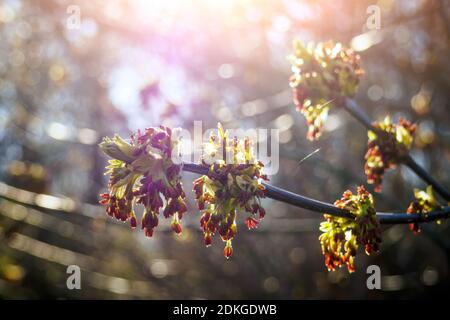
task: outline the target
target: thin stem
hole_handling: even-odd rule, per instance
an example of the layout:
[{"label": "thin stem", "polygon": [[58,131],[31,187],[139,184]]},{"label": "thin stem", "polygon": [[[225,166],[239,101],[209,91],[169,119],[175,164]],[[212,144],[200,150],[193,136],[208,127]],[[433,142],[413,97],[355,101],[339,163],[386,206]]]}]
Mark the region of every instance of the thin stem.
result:
[{"label": "thin stem", "polygon": [[369,130],[373,131],[377,131],[369,117],[357,104],[354,100],[349,98],[345,98],[345,102],[341,106],[350,114],[355,118]]},{"label": "thin stem", "polygon": [[449,218],[450,214],[450,206],[445,206],[441,210],[429,212],[424,215],[415,214],[399,213],[377,213],[377,216],[381,224],[401,224],[417,222],[428,222],[436,220]]},{"label": "thin stem", "polygon": [[[334,205],[306,197],[271,185],[263,182],[267,192],[266,195],[269,198],[299,207],[305,209],[316,212],[329,214],[335,216],[351,218],[353,217],[349,211],[335,207]],[[416,222],[429,222],[435,220],[447,218],[450,216],[450,207],[442,207],[442,210],[430,212],[425,215],[401,213],[377,213],[377,216],[381,224],[406,224]],[[185,163],[182,170],[203,175],[208,175],[208,168],[198,165],[190,163]]]},{"label": "thin stem", "polygon": [[421,167],[409,154],[408,156],[407,156],[403,159],[403,163],[407,166],[412,170],[425,181],[429,184],[432,185],[434,190],[442,196],[445,200],[450,202],[450,193],[440,184]]},{"label": "thin stem", "polygon": [[313,199],[297,194],[291,192],[268,184],[267,183],[263,183],[266,189],[266,194],[269,198],[290,204],[299,207],[313,211],[317,212],[326,213],[336,216],[350,218],[354,218],[349,211],[335,207],[334,205]]},{"label": "thin stem", "polygon": [[[437,181],[418,164],[414,160],[410,155],[406,155],[408,156],[402,157],[402,163],[407,166],[417,174],[421,178],[426,182],[431,185],[435,191],[443,197],[446,201],[450,201],[450,192],[448,191]],[[345,98],[345,101],[342,105],[343,108],[369,130],[374,131],[378,131],[372,124],[370,119],[366,113],[362,110],[354,100],[349,98]]]}]

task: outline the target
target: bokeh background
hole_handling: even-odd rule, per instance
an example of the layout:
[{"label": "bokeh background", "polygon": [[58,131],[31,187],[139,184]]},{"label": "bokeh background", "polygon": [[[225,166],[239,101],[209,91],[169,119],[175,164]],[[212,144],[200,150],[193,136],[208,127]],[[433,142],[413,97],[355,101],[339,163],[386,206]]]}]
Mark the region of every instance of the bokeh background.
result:
[{"label": "bokeh background", "polygon": [[[106,160],[97,146],[102,136],[118,133],[126,137],[135,129],[162,124],[192,129],[194,120],[202,120],[204,127],[214,128],[219,120],[227,128],[278,128],[281,132],[280,172],[271,178],[271,183],[316,199],[332,202],[345,190],[364,183],[363,160],[367,140],[365,129],[341,110],[332,110],[323,137],[317,142],[307,142],[305,120],[293,107],[289,86],[290,67],[288,59],[294,37],[304,41],[339,41],[359,51],[366,74],[355,99],[374,120],[390,114],[395,118],[403,116],[418,123],[418,131],[412,156],[446,186],[450,187],[450,60],[450,1],[401,0],[355,1],[248,0],[204,1],[88,0],[83,1],[45,0],[36,1],[0,0],[0,298],[173,299],[233,298],[316,299],[372,299],[444,297],[449,295],[450,228],[448,222],[423,226],[422,234],[415,236],[403,225],[385,227],[381,253],[372,257],[358,256],[356,273],[349,275],[345,268],[330,274],[325,268],[318,240],[321,215],[267,199],[263,201],[268,214],[257,231],[248,231],[240,224],[232,258],[228,261],[222,256],[223,245],[217,238],[211,248],[204,248],[192,194],[188,193],[189,207],[183,235],[177,238],[168,229],[168,222],[163,222],[151,240],[108,218],[97,202],[99,193],[104,192],[107,180],[103,175]],[[375,195],[377,210],[403,212],[413,197],[413,188],[425,186],[409,169],[401,167],[386,174],[382,193]],[[378,263],[382,273],[382,290],[369,291],[366,286],[366,266]],[[66,267],[73,263],[82,268],[82,290],[66,289]],[[381,8],[381,30],[374,32],[366,29],[367,7],[374,4]],[[72,5],[79,6],[81,17],[79,29],[68,28]],[[184,184],[188,190],[195,175],[186,173]],[[300,164],[300,160],[318,148],[319,152]]]}]

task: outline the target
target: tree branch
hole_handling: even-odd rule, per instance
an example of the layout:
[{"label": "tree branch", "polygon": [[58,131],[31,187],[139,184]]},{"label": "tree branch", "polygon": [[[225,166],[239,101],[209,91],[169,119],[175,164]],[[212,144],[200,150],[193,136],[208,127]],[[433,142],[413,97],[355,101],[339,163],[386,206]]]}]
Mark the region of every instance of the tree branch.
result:
[{"label": "tree branch", "polygon": [[[450,201],[450,192],[448,191],[419,165],[410,155],[406,155],[408,156],[402,158],[402,163],[408,167],[418,175],[419,177],[432,186],[435,191],[443,197],[446,201]],[[345,98],[345,102],[341,105],[346,111],[356,119],[369,130],[376,132],[379,131],[373,126],[371,121],[367,114],[358,105],[354,100],[349,98]]]},{"label": "tree branch", "polygon": [[[263,183],[266,189],[266,197],[279,201],[301,208],[316,212],[330,214],[330,215],[349,218],[353,218],[352,214],[346,210],[338,208],[331,204],[312,199],[271,185],[266,183]],[[441,209],[443,210],[430,212],[425,215],[401,213],[377,213],[377,216],[381,224],[406,224],[416,222],[428,222],[440,219],[444,219],[450,217],[450,207],[448,206]],[[203,175],[208,175],[208,168],[198,165],[190,163],[185,163],[182,170]]]},{"label": "tree branch", "polygon": [[403,163],[405,165],[411,169],[412,170],[425,181],[429,184],[433,186],[433,189],[443,197],[446,201],[450,202],[450,193],[420,166],[410,155],[409,155],[404,158]]},{"label": "tree branch", "polygon": [[365,126],[367,130],[376,131],[377,131],[369,117],[357,104],[354,100],[349,98],[345,98],[345,102],[342,105],[343,108],[356,119],[363,125]]}]

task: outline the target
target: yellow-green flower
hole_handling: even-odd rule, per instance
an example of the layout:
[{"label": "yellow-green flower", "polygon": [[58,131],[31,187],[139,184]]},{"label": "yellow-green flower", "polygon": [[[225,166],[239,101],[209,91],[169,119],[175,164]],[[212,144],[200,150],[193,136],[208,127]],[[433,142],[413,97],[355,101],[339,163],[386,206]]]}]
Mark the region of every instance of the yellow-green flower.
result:
[{"label": "yellow-green flower", "polygon": [[[414,189],[414,193],[415,201],[411,202],[407,210],[407,214],[418,214],[425,215],[429,212],[442,209],[442,206],[438,202],[433,193],[432,185],[428,185],[426,190]],[[415,233],[420,232],[419,224],[417,222],[409,224],[409,229]],[[441,223],[440,219],[436,223]]]},{"label": "yellow-green flower", "polygon": [[113,159],[109,160],[109,164],[106,168],[106,174],[110,176],[108,186],[109,192],[102,194],[100,203],[106,205],[108,215],[124,222],[129,220],[133,229],[137,224],[134,206],[139,203],[144,206],[144,213],[140,223],[147,237],[153,236],[153,230],[158,224],[160,210],[164,207],[163,213],[166,218],[173,217],[172,228],[177,234],[181,233],[180,220],[186,211],[185,196],[181,183],[181,165],[176,164],[171,160],[171,155],[176,146],[177,141],[172,141],[172,130],[166,127],[161,126],[156,128],[147,128],[143,133],[139,131],[131,136],[129,143],[116,134],[112,139],[106,137],[100,145],[101,150]]},{"label": "yellow-green flower", "polygon": [[381,234],[380,225],[377,219],[372,195],[366,191],[364,187],[360,186],[356,195],[349,190],[347,190],[340,199],[335,202],[336,207],[347,210],[352,214],[353,218],[338,217],[326,214],[324,216],[326,221],[322,222],[320,226],[322,233],[319,238],[321,245],[322,251],[325,257],[325,264],[329,271],[332,271],[346,263],[349,272],[355,272],[354,260],[360,245],[363,245],[367,256],[378,251],[381,243]]},{"label": "yellow-green flower", "polygon": [[[210,246],[214,234],[218,233],[226,244],[224,254],[228,259],[232,253],[232,240],[237,233],[236,218],[238,212],[248,212],[251,216],[246,220],[246,224],[249,229],[254,228],[264,216],[265,212],[260,203],[260,199],[265,197],[265,189],[260,180],[269,180],[261,172],[263,164],[255,159],[251,140],[247,138],[241,140],[236,137],[230,138],[228,132],[223,130],[222,126],[218,124],[218,135],[212,135],[209,140],[203,147],[204,154],[203,165],[209,169],[208,174],[201,177],[194,181],[193,187],[198,206],[202,213],[200,223],[204,233],[205,245]],[[206,163],[206,159],[210,160],[215,159],[214,163],[210,164]]]},{"label": "yellow-green flower", "polygon": [[344,48],[340,43],[327,42],[318,44],[308,43],[305,48],[300,41],[296,40],[294,43],[294,53],[289,57],[292,67],[292,75],[290,79],[290,85],[293,90],[294,102],[298,110],[305,116],[308,126],[308,131],[307,138],[311,140],[317,139],[321,134],[324,125],[327,119],[329,109],[339,104],[342,97],[349,97],[354,95],[357,90],[360,78],[364,72],[359,63],[359,56],[355,54],[351,49]]},{"label": "yellow-green flower", "polygon": [[383,121],[373,123],[373,125],[377,131],[368,131],[368,150],[365,156],[365,172],[367,176],[367,183],[375,185],[375,191],[380,192],[381,190],[382,179],[384,174],[387,169],[395,167],[404,156],[406,156],[412,145],[416,126],[403,118],[400,119],[398,124],[393,123],[388,115]]}]

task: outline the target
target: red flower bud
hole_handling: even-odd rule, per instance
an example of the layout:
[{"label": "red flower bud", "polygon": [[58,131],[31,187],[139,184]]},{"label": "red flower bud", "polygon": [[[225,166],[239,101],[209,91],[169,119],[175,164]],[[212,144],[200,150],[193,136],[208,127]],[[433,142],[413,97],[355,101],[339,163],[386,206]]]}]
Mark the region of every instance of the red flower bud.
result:
[{"label": "red flower bud", "polygon": [[137,221],[135,216],[132,216],[130,220],[130,224],[133,229],[137,227]]},{"label": "red flower bud", "polygon": [[182,232],[182,227],[180,223],[176,220],[174,219],[171,225],[172,230],[178,235],[180,235]]},{"label": "red flower bud", "polygon": [[228,240],[224,249],[224,256],[228,259],[230,258],[233,252],[232,245],[231,246],[231,242],[232,241]]},{"label": "red flower bud", "polygon": [[212,243],[212,237],[210,233],[206,233],[204,236],[204,242],[206,247],[209,247]]},{"label": "red flower bud", "polygon": [[259,221],[254,218],[250,217],[246,219],[245,222],[246,225],[249,230],[256,228],[259,222]]},{"label": "red flower bud", "polygon": [[264,208],[260,207],[259,208],[258,210],[259,214],[259,218],[262,219],[265,217],[266,212]]},{"label": "red flower bud", "polygon": [[144,228],[144,233],[146,237],[151,238],[153,235],[153,228]]},{"label": "red flower bud", "polygon": [[110,197],[108,193],[102,193],[101,195],[100,193],[101,201],[100,199],[99,203],[104,205],[108,203],[110,199]]}]

